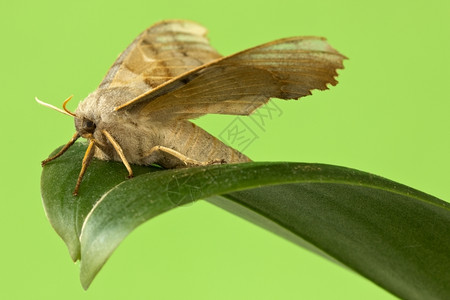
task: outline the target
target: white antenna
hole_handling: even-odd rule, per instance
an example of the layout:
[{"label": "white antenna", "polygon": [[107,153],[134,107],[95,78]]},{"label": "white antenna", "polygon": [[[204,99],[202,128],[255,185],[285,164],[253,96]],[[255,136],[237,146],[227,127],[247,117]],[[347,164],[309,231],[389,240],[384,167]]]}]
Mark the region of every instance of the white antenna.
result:
[{"label": "white antenna", "polygon": [[65,114],[69,116],[75,117],[77,116],[73,113],[69,111],[65,108],[66,103],[73,97],[71,96],[65,100],[63,104],[63,106],[64,110],[63,110],[52,105],[48,103],[44,102],[40,100],[36,97],[35,98],[36,102],[39,104],[55,110],[61,113]]}]

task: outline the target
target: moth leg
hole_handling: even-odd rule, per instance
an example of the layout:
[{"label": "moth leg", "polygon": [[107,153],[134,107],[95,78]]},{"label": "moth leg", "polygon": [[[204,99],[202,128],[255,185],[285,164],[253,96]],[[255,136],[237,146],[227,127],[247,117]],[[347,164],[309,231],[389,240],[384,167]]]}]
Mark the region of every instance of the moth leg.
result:
[{"label": "moth leg", "polygon": [[130,165],[127,160],[124,154],[122,149],[115,139],[110,135],[110,133],[105,130],[102,130],[102,132],[113,146],[116,151],[120,157],[128,172],[129,173],[128,178],[132,178],[133,176],[133,172]]},{"label": "moth leg", "polygon": [[[183,154],[177,151],[167,147],[161,146],[154,146],[147,152],[145,156],[149,156],[155,152],[163,152],[168,154],[176,158],[181,162],[182,162],[184,166],[192,165],[195,166],[202,166],[217,163],[216,161],[208,162],[203,162],[190,158]],[[222,163],[222,161],[219,162]]]},{"label": "moth leg", "polygon": [[67,151],[75,142],[80,136],[78,133],[75,133],[71,139],[57,154],[42,161],[41,164],[43,166],[49,162],[59,157]]},{"label": "moth leg", "polygon": [[90,141],[82,162],[82,167],[78,177],[76,185],[74,190],[73,193],[74,196],[78,195],[78,191],[83,177],[88,166],[93,156],[94,152],[94,147],[95,141],[94,139],[90,139]]}]

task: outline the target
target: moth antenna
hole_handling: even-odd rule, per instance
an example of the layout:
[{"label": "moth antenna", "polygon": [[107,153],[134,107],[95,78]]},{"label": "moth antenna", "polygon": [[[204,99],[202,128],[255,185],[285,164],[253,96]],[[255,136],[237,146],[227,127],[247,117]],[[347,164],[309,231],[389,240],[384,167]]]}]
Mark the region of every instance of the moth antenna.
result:
[{"label": "moth antenna", "polygon": [[64,111],[65,111],[70,115],[74,117],[75,117],[77,116],[66,108],[66,104],[72,99],[73,95],[69,96],[63,103],[63,107]]},{"label": "moth antenna", "polygon": [[[39,104],[44,106],[55,110],[66,115],[73,116],[71,117],[76,117],[76,115],[66,110],[63,110],[52,105],[48,103],[46,103],[40,100],[36,97],[35,98],[36,102]],[[72,96],[70,98],[63,103],[66,103]],[[64,105],[63,106],[64,108]]]}]

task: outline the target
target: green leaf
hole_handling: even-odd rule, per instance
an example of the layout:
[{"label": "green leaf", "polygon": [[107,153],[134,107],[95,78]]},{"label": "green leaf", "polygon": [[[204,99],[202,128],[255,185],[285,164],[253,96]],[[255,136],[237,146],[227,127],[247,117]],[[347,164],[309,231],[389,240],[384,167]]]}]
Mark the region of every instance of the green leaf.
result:
[{"label": "green leaf", "polygon": [[400,297],[412,299],[450,298],[450,207],[448,203],[408,187],[374,175],[352,169],[322,164],[287,163],[249,163],[234,165],[220,165],[172,170],[158,170],[154,168],[132,166],[138,176],[126,181],[126,170],[121,164],[94,160],[87,173],[80,190],[80,196],[73,198],[72,193],[86,146],[77,142],[67,153],[44,168],[42,179],[42,192],[45,208],[50,222],[66,243],[73,259],[81,258],[81,280],[83,287],[87,288],[103,265],[123,239],[136,227],[155,216],[178,206],[203,198],[312,250],[352,269]]},{"label": "green leaf", "polygon": [[[48,164],[43,169],[41,180],[41,192],[45,211],[48,219],[55,230],[65,242],[73,261],[80,259],[80,246],[79,237],[83,223],[86,217],[94,205],[104,193],[118,184],[127,179],[128,174],[122,163],[114,162],[108,162],[106,165],[104,161],[93,160],[86,173],[81,186],[79,196],[75,197],[72,195],[81,167],[81,163],[87,146],[83,143],[75,143],[64,155]],[[159,169],[155,168],[138,166],[133,166],[134,174],[139,175],[148,172],[152,172]],[[52,152],[51,157],[59,151],[61,147]]]}]

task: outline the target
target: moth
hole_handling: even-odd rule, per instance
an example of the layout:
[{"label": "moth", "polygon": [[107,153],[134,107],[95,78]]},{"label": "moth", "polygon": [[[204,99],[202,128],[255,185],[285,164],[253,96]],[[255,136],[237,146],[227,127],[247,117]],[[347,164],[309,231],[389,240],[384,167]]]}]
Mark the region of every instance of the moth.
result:
[{"label": "moth", "polygon": [[89,142],[73,194],[77,195],[84,174],[93,156],[102,160],[122,161],[130,177],[134,176],[130,164],[150,165],[156,164],[166,168],[206,165],[216,163],[237,163],[251,161],[248,157],[224,143],[189,121],[206,114],[248,115],[274,97],[281,99],[296,99],[311,94],[312,89],[327,90],[327,84],[336,85],[337,69],[342,69],[345,57],[330,46],[324,38],[311,36],[286,38],[264,44],[224,57],[213,48],[206,37],[207,30],[195,22],[180,20],[170,20],[157,23],[140,34],[118,57],[99,86],[80,103],[73,113],[65,107],[71,97],[64,101],[62,109],[35,99],[40,103],[74,118],[76,131],[70,140],[57,154],[42,161],[42,166],[59,157],[80,137],[86,138]]}]

